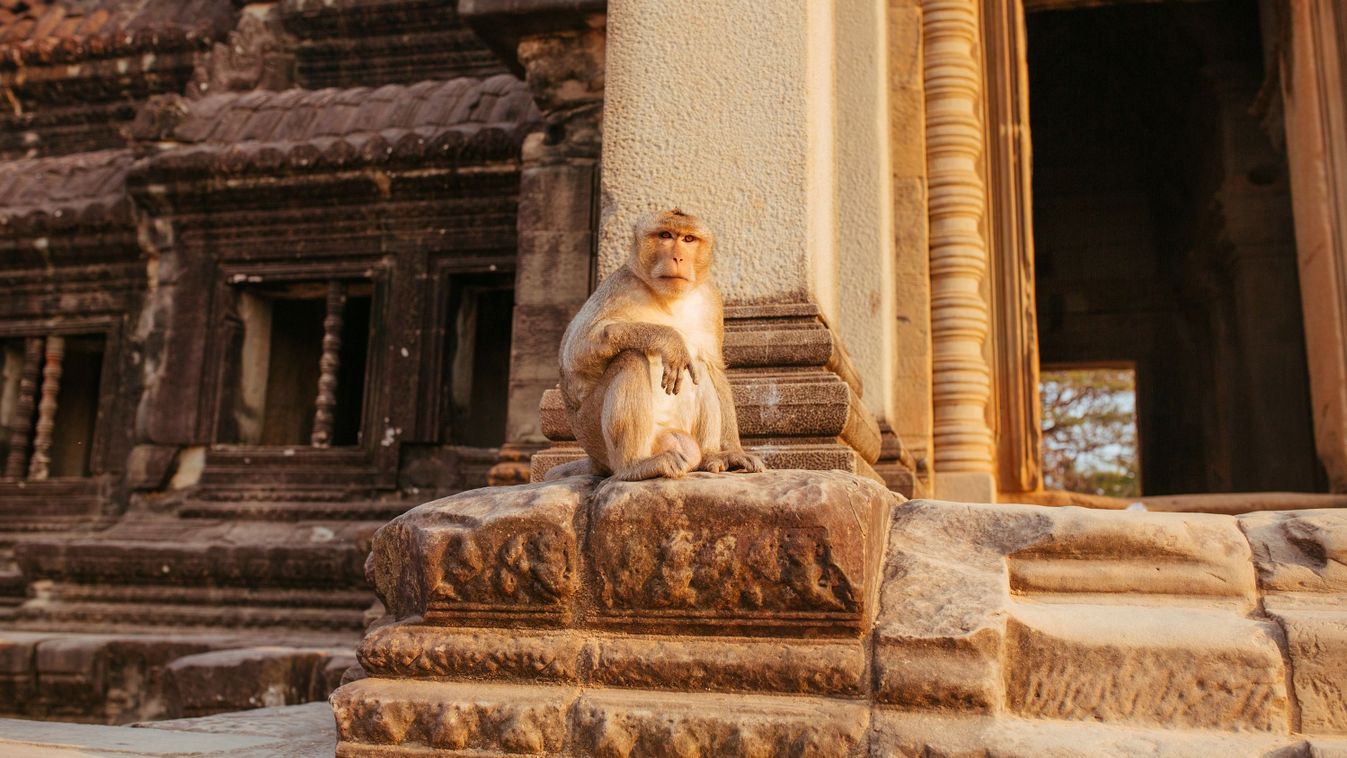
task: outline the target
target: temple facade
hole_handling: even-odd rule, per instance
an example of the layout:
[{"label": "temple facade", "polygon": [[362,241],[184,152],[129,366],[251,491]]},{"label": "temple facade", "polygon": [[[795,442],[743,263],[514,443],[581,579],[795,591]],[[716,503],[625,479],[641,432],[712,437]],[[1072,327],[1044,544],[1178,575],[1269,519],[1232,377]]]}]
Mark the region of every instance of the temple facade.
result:
[{"label": "temple facade", "polygon": [[365,625],[384,613],[365,577],[372,533],[417,504],[479,486],[525,482],[578,455],[555,392],[560,333],[598,280],[624,261],[632,219],[651,208],[680,206],[707,219],[719,236],[716,276],[727,298],[726,355],[745,442],[778,469],[843,469],[903,494],[982,503],[1043,501],[1039,367],[1125,365],[1134,369],[1145,495],[1275,491],[1323,495],[1347,491],[1347,7],[1333,0],[1128,3],[1091,0],[607,0],[0,0],[0,369],[0,714],[119,723],[321,699],[339,683]]}]

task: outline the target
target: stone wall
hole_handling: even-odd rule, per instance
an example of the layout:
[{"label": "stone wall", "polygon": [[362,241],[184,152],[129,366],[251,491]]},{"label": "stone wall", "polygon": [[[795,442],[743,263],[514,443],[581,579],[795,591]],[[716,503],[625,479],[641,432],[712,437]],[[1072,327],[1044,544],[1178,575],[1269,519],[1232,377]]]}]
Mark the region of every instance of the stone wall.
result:
[{"label": "stone wall", "polygon": [[360,568],[374,528],[426,498],[484,484],[506,434],[507,385],[524,142],[544,126],[530,89],[461,18],[452,0],[214,1],[9,2],[0,8],[0,249],[2,388],[0,395],[0,659],[0,712],[115,722],[322,698],[342,674],[323,668],[356,641],[373,600]]}]

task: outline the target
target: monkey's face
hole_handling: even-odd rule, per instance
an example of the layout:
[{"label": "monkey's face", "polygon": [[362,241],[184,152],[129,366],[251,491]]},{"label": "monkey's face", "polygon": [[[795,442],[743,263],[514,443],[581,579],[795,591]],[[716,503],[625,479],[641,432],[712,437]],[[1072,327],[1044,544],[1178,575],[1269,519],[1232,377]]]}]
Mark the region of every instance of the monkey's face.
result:
[{"label": "monkey's face", "polygon": [[692,217],[673,212],[661,215],[638,240],[636,267],[638,275],[657,293],[665,297],[678,297],[696,288],[710,274],[712,242],[708,231]]}]

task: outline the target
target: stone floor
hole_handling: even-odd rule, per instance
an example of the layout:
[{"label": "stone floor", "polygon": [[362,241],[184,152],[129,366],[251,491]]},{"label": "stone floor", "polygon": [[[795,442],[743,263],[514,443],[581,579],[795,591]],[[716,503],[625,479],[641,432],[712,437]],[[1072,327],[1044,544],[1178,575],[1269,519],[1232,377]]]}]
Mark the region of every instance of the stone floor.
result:
[{"label": "stone floor", "polygon": [[330,758],[335,752],[336,739],[331,707],[325,701],[301,705],[243,711],[198,718],[171,720],[119,727],[10,719],[0,719],[0,755],[9,758],[54,758],[106,756],[110,758],[152,757],[156,758],[229,756],[234,758]]}]

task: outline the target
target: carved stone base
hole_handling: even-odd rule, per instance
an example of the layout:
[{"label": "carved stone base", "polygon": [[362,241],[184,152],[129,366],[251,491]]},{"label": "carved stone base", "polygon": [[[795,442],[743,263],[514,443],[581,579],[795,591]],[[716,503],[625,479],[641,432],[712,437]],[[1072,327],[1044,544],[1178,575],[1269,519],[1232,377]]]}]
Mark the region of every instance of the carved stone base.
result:
[{"label": "carved stone base", "polygon": [[[912,495],[918,485],[910,456],[903,453],[901,442],[891,431],[886,440],[876,420],[861,403],[862,386],[839,341],[813,304],[729,307],[726,312],[725,352],[743,444],[763,457],[770,469],[841,470],[887,483],[902,494]],[[545,392],[541,405],[542,431],[556,445],[533,456],[532,480],[538,481],[555,465],[582,457],[566,418],[559,390]],[[878,473],[874,465],[883,458],[885,474]]]},{"label": "carved stone base", "polygon": [[1333,511],[1268,512],[1239,517],[914,501],[903,505],[872,480],[835,472],[773,471],[630,483],[586,477],[468,493],[420,506],[377,533],[368,573],[396,620],[368,633],[357,655],[367,675],[332,694],[341,756],[483,755],[626,756],[651,755],[1067,755],[1087,751],[1130,756],[1209,754],[1268,755],[1341,750],[1347,719],[1341,685],[1347,654],[1340,599],[1347,588],[1347,514]]},{"label": "carved stone base", "polygon": [[631,483],[580,476],[544,484],[479,490],[418,507],[378,531],[367,571],[396,622],[371,631],[358,652],[366,677],[333,695],[341,742],[338,755],[410,755],[429,749],[580,755],[658,753],[670,730],[706,755],[804,753],[847,754],[862,742],[869,708],[853,700],[868,689],[866,632],[874,615],[883,534],[897,498],[873,480],[842,473],[791,470],[751,474],[694,474],[684,479]]}]

